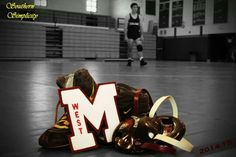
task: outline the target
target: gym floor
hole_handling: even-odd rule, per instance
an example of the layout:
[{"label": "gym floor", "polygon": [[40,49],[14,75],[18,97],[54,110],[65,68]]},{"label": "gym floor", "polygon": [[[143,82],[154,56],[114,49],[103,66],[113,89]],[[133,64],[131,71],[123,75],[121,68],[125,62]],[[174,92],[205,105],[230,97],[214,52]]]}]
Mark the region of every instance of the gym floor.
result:
[{"label": "gym floor", "polygon": [[[149,61],[147,66],[141,68],[136,60],[131,67],[127,67],[125,62],[84,61],[66,60],[46,60],[42,61],[0,61],[0,118],[1,129],[0,130],[0,157],[6,157],[15,156],[20,157],[24,156],[35,157],[68,157],[73,156],[80,157],[93,157],[102,156],[106,157],[115,156],[132,156],[130,155],[121,153],[108,146],[102,146],[98,149],[86,152],[78,153],[71,153],[69,148],[59,149],[45,149],[40,147],[38,143],[39,136],[47,129],[53,126],[54,120],[56,104],[58,100],[57,87],[55,81],[58,76],[70,73],[80,68],[87,68],[97,83],[111,82],[124,83],[134,87],[147,89],[150,93],[154,101],[160,97],[166,95],[172,95],[175,99],[177,103],[179,111],[179,117],[186,125],[186,131],[185,138],[189,140],[194,146],[194,150],[190,153],[177,149],[176,155],[156,153],[137,155],[138,156],[158,156],[166,157],[177,156],[181,157],[185,156],[190,157],[198,156],[221,157],[230,157],[236,154],[235,146],[236,120],[235,122],[236,108],[236,64],[232,63],[212,62],[197,62]],[[171,115],[171,108],[169,104],[165,103],[158,112],[159,115],[163,114],[167,114]]]}]

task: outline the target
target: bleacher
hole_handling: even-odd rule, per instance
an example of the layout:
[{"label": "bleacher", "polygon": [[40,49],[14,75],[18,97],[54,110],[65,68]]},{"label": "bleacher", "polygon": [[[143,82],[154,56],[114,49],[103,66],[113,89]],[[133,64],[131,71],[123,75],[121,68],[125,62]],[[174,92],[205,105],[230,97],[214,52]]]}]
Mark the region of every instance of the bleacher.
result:
[{"label": "bleacher", "polygon": [[[4,18],[0,19],[0,47],[1,51],[0,56],[2,58],[54,58],[106,58],[115,58],[115,59],[127,57],[127,45],[122,37],[123,32],[117,31],[115,28],[115,24],[114,19],[109,16],[94,15],[86,14],[64,12],[48,10],[36,10],[40,17],[34,22],[30,21],[8,20]],[[144,33],[145,42],[144,43],[145,57],[147,58],[156,59],[156,37],[149,33]],[[137,51],[135,47],[133,51]]]}]

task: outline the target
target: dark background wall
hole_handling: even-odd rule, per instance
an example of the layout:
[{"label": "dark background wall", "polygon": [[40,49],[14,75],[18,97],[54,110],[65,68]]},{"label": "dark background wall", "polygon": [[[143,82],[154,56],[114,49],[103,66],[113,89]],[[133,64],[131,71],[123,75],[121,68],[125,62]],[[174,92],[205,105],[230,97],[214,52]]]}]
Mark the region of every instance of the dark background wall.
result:
[{"label": "dark background wall", "polygon": [[208,40],[208,36],[204,36],[198,37],[199,36],[195,36],[193,37],[175,37],[177,38],[172,37],[163,39],[164,40],[163,44],[163,48],[164,52],[163,55],[163,59],[168,60],[190,60],[195,54],[196,60],[202,61],[207,60],[208,48],[209,41]]}]

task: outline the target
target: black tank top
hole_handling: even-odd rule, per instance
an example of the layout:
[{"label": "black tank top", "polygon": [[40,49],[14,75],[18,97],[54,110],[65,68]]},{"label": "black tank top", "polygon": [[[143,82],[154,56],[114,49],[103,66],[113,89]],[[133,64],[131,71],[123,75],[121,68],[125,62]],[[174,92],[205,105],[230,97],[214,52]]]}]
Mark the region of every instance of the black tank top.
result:
[{"label": "black tank top", "polygon": [[138,14],[136,19],[134,19],[131,15],[130,13],[129,15],[130,17],[128,21],[128,26],[127,30],[128,32],[128,36],[139,36],[140,34],[140,19]]}]

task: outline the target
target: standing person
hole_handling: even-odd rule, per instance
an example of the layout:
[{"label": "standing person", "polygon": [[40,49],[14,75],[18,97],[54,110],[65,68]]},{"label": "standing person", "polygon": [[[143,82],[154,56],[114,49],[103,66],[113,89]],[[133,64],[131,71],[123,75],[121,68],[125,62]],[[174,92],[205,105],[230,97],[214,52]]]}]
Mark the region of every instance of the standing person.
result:
[{"label": "standing person", "polygon": [[227,61],[234,62],[236,62],[236,37],[234,33],[233,35],[227,38],[227,50],[228,48],[227,57]]},{"label": "standing person", "polygon": [[232,38],[232,43],[231,54],[231,58],[233,62],[236,62],[236,34],[234,34]]},{"label": "standing person", "polygon": [[138,13],[138,5],[137,3],[133,3],[130,5],[131,11],[131,12],[125,19],[125,26],[124,31],[125,35],[125,39],[128,43],[128,62],[127,66],[131,66],[132,62],[132,48],[134,43],[135,43],[137,48],[139,60],[140,60],[140,65],[143,66],[147,64],[147,62],[145,62],[143,55],[143,49],[142,42],[144,39],[143,34],[143,30],[141,17]]}]

